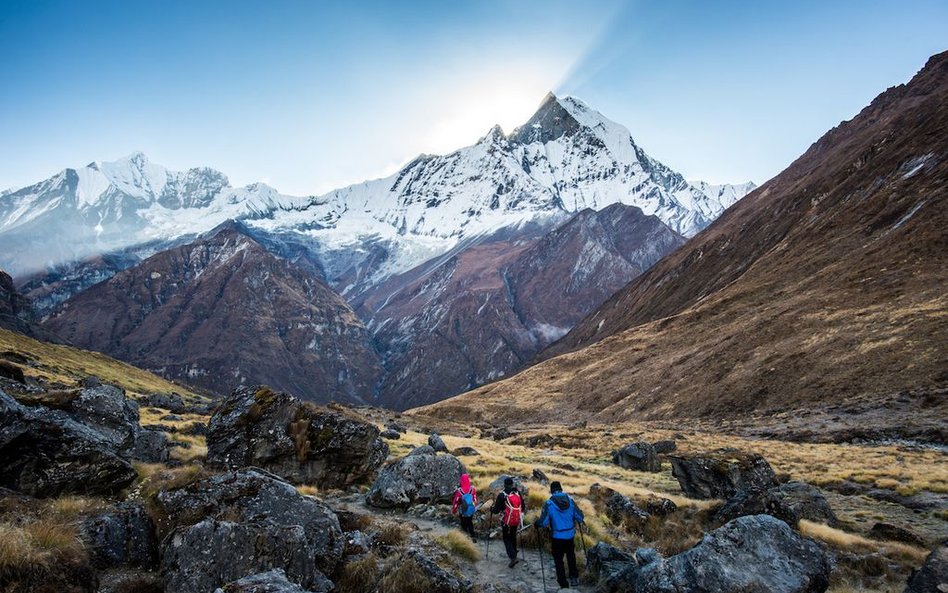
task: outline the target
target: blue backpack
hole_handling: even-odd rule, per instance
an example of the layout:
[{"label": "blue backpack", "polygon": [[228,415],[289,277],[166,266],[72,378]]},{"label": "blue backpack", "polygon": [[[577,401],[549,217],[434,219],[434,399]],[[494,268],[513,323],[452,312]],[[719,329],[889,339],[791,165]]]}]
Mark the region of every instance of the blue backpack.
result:
[{"label": "blue backpack", "polygon": [[471,517],[476,513],[476,508],[473,497],[473,488],[468,493],[461,492],[461,498],[459,508],[460,514],[465,517]]}]

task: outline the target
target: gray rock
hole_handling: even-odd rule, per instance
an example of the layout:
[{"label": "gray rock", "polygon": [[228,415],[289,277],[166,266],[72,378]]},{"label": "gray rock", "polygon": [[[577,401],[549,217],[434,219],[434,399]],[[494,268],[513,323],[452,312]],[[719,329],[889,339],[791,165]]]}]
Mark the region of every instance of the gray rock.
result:
[{"label": "gray rock", "polygon": [[409,452],[406,456],[427,455],[435,455],[436,453],[433,447],[429,445],[420,445]]},{"label": "gray rock", "polygon": [[924,548],[928,545],[921,536],[909,529],[884,522],[876,522],[868,532],[868,537],[882,541],[897,541]]},{"label": "gray rock", "polygon": [[755,487],[765,490],[777,486],[776,477],[771,467],[762,456],[730,449],[721,449],[708,454],[685,457],[681,456],[671,456],[673,474],[677,479],[683,492],[689,497],[702,499],[717,498],[730,498],[740,491],[748,488]]},{"label": "gray rock", "polygon": [[391,421],[386,425],[386,429],[395,431],[401,433],[407,433],[407,428],[401,424],[396,421]]},{"label": "gray rock", "polygon": [[140,417],[138,405],[134,400],[128,399],[120,388],[110,385],[99,384],[98,386],[80,389],[79,396],[72,400],[66,410],[73,419],[95,429],[114,444],[118,449],[125,450],[131,449],[134,444],[135,434],[139,427]]},{"label": "gray rock", "polygon": [[381,431],[380,436],[386,439],[396,440],[400,439],[401,434],[397,431],[389,429]]},{"label": "gray rock", "polygon": [[717,512],[714,518],[716,522],[725,523],[738,517],[761,514],[769,514],[795,526],[803,519],[834,525],[837,520],[825,497],[819,489],[803,482],[793,481],[765,490],[753,486],[740,491],[726,501],[724,505]]},{"label": "gray rock", "polygon": [[948,544],[944,543],[931,552],[919,570],[912,575],[904,593],[944,593],[948,588]]},{"label": "gray rock", "polygon": [[639,568],[633,556],[614,547],[604,542],[599,542],[588,550],[586,556],[587,560],[586,567],[598,581],[598,590],[602,593],[629,593],[637,575]]},{"label": "gray rock", "polygon": [[307,537],[302,527],[278,524],[266,518],[240,523],[207,519],[191,526],[178,528],[167,537],[162,549],[161,572],[167,590],[179,593],[204,593],[247,576],[277,568],[284,570],[287,578],[306,589],[325,583],[327,579],[318,569],[312,559],[320,559],[319,550]]},{"label": "gray rock", "polygon": [[610,520],[617,525],[624,525],[636,532],[640,532],[648,520],[650,515],[639,507],[627,497],[615,491],[606,503],[606,513]]},{"label": "gray rock", "polygon": [[215,593],[327,593],[333,589],[333,583],[321,574],[322,580],[305,589],[287,579],[286,572],[282,569],[276,569],[246,577],[230,583],[216,590]]},{"label": "gray rock", "polygon": [[112,494],[130,485],[137,475],[133,467],[120,455],[113,442],[97,431],[72,419],[64,412],[40,407],[28,409],[0,390],[0,486],[39,497],[48,497],[71,493],[80,494]]},{"label": "gray rock", "polygon": [[469,580],[459,578],[444,569],[418,549],[410,548],[404,555],[404,561],[412,562],[419,568],[426,578],[425,589],[426,593],[466,593],[471,590],[472,584]]},{"label": "gray rock", "polygon": [[674,440],[661,440],[653,444],[653,448],[657,454],[667,454],[676,451],[677,445]]},{"label": "gray rock", "polygon": [[265,387],[239,387],[218,407],[208,426],[207,443],[208,448],[207,461],[210,466],[231,469],[252,466],[262,467],[294,483],[314,483],[324,487],[342,487],[373,474],[388,456],[388,446],[380,439],[377,427],[372,424],[304,402],[286,393],[276,393]]},{"label": "gray rock", "polygon": [[550,481],[546,474],[541,470],[535,467],[532,472],[532,478],[540,483],[545,485],[550,483]]},{"label": "gray rock", "polygon": [[344,557],[363,556],[369,552],[371,548],[371,542],[369,537],[361,531],[357,530],[344,533],[345,540]]},{"label": "gray rock", "polygon": [[171,531],[162,543],[161,570],[169,590],[187,592],[206,591],[246,576],[276,568],[283,568],[290,580],[307,588],[323,582],[323,574],[331,574],[342,557],[345,541],[335,513],[315,497],[301,496],[292,485],[262,470],[248,469],[214,476],[177,489],[159,492],[154,501],[162,532]]},{"label": "gray rock", "polygon": [[623,468],[637,471],[654,472],[660,471],[661,465],[659,458],[654,448],[651,444],[644,442],[627,444],[612,454],[613,462]]},{"label": "gray rock", "polygon": [[636,593],[731,593],[740,591],[778,593],[822,593],[828,586],[833,561],[819,545],[796,534],[786,523],[768,515],[760,515],[739,518],[706,535],[698,545],[678,555],[646,565],[639,571],[634,583]]},{"label": "gray rock", "polygon": [[459,447],[452,452],[453,455],[458,456],[476,456],[480,455],[478,451],[472,447],[468,446]]},{"label": "gray rock", "polygon": [[438,455],[413,453],[382,469],[366,496],[367,504],[380,508],[404,508],[417,503],[450,503],[457,488],[461,474],[466,472],[462,463],[455,457],[449,454]]},{"label": "gray rock", "polygon": [[162,393],[153,393],[142,398],[142,403],[146,406],[165,409],[175,414],[185,413],[187,409],[183,398],[177,393],[166,394]]},{"label": "gray rock", "polygon": [[529,494],[530,489],[526,477],[503,474],[488,485],[485,500],[489,499],[494,500],[498,494],[504,490],[504,480],[509,477],[513,479],[515,488],[526,498]]},{"label": "gray rock", "polygon": [[171,446],[168,438],[164,432],[157,430],[143,428],[136,432],[135,439],[131,448],[125,452],[133,459],[152,463],[158,463],[167,461],[169,459]]},{"label": "gray rock", "polygon": [[158,563],[158,545],[154,523],[140,502],[129,501],[120,503],[97,515],[83,519],[79,526],[80,535],[88,548],[94,565],[98,568],[109,568],[119,566],[133,566],[148,569],[156,568]]},{"label": "gray rock", "polygon": [[436,433],[432,433],[428,438],[428,445],[432,447],[436,452],[442,452],[446,453],[450,451],[447,446],[444,442],[442,438]]}]

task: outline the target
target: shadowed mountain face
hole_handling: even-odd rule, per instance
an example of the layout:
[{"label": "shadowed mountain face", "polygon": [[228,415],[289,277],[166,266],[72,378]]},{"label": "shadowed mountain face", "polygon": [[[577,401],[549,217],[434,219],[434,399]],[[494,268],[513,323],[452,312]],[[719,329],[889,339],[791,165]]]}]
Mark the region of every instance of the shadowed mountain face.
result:
[{"label": "shadowed mountain face", "polygon": [[367,319],[384,358],[385,373],[379,389],[380,404],[400,409],[431,402],[509,374],[529,362],[540,350],[564,334],[588,312],[667,253],[684,243],[683,238],[653,216],[645,216],[638,208],[616,204],[601,211],[584,210],[563,225],[545,234],[539,229],[496,236],[468,245],[442,260],[388,280],[359,303],[359,310]]},{"label": "shadowed mountain face", "polygon": [[434,406],[431,411],[444,416],[500,419],[522,414],[512,402],[544,402],[537,413],[547,417],[637,418],[716,417],[826,407],[847,397],[875,396],[880,403],[887,395],[911,388],[937,388],[948,383],[948,276],[948,216],[945,209],[948,190],[948,53],[933,57],[909,84],[888,89],[853,119],[832,129],[778,176],[742,200],[684,246],[625,287],[543,354],[548,360],[516,376]]},{"label": "shadowed mountain face", "polygon": [[66,301],[43,325],[76,345],[95,349],[166,376],[223,394],[236,385],[265,383],[317,401],[358,401],[372,392],[379,373],[378,359],[366,329],[342,298],[310,274],[268,252],[237,225],[225,225],[205,238],[157,254]]}]

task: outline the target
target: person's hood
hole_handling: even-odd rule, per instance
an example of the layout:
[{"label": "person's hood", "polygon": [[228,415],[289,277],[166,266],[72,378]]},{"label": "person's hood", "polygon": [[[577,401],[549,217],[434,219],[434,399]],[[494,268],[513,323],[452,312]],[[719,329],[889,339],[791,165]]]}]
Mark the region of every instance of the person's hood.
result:
[{"label": "person's hood", "polygon": [[557,492],[552,494],[550,500],[562,511],[566,511],[570,506],[571,501],[569,497],[566,493],[562,492]]},{"label": "person's hood", "polygon": [[465,492],[469,491],[471,487],[471,482],[469,474],[462,474],[460,478],[460,489]]}]

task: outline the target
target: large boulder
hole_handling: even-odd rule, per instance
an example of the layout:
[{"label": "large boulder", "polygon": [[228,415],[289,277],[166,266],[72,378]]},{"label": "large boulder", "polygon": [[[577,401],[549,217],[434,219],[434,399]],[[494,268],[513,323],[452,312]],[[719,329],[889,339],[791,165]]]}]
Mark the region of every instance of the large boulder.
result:
[{"label": "large boulder", "polygon": [[153,501],[160,529],[169,533],[162,543],[161,571],[169,590],[185,593],[213,591],[214,588],[247,576],[277,568],[283,569],[292,582],[308,588],[324,582],[324,574],[332,573],[342,557],[345,539],[335,513],[319,500],[299,494],[292,485],[271,474],[254,468],[217,475],[177,489],[159,492]]},{"label": "large boulder", "polygon": [[131,566],[149,569],[157,567],[158,557],[158,543],[153,522],[142,503],[129,501],[120,503],[94,516],[88,517],[81,521],[79,528],[80,534],[90,552],[91,558],[97,568],[109,568],[119,566]]},{"label": "large boulder", "polygon": [[833,562],[819,545],[798,535],[786,523],[768,515],[758,515],[739,518],[706,535],[699,544],[689,550],[666,559],[661,559],[641,568],[636,576],[633,590],[639,593],[730,593],[739,592],[796,593],[821,593],[827,589]]},{"label": "large boulder", "polygon": [[948,543],[944,543],[931,552],[919,570],[913,574],[904,593],[943,593],[948,587]]},{"label": "large boulder", "polygon": [[182,396],[176,393],[152,393],[142,398],[142,403],[147,406],[152,407],[165,409],[173,413],[178,414],[185,413],[187,408]]},{"label": "large boulder", "polygon": [[366,495],[367,504],[380,508],[404,508],[416,503],[450,503],[457,488],[460,477],[466,470],[460,460],[450,454],[412,453],[381,470],[377,478]]},{"label": "large boulder", "polygon": [[428,445],[432,447],[436,452],[449,452],[448,448],[441,436],[436,433],[432,433],[428,438]]},{"label": "large boulder", "polygon": [[423,589],[427,593],[468,593],[472,588],[472,584],[468,579],[459,578],[446,570],[420,550],[415,548],[409,548],[398,564],[410,563],[415,565],[425,581]]},{"label": "large boulder", "polygon": [[629,443],[611,454],[613,462],[623,468],[637,471],[654,472],[660,471],[661,467],[661,463],[654,446],[647,442]]},{"label": "large boulder", "polygon": [[306,589],[288,580],[285,571],[281,569],[274,569],[269,571],[242,578],[217,589],[214,593],[327,593],[333,589],[332,582],[324,578],[323,582],[318,582]]},{"label": "large boulder", "polygon": [[615,492],[606,502],[606,513],[610,520],[617,525],[624,525],[636,532],[640,532],[649,519],[650,515],[639,507],[627,497],[621,493]]},{"label": "large boulder", "polygon": [[210,466],[231,469],[252,466],[261,467],[294,483],[313,483],[323,487],[341,487],[371,476],[388,456],[388,447],[379,436],[379,429],[371,423],[304,402],[289,394],[272,392],[268,387],[239,387],[217,408],[209,423],[207,437],[207,461]]},{"label": "large boulder", "polygon": [[745,488],[728,499],[715,516],[715,521],[725,523],[738,517],[761,514],[769,514],[795,526],[803,519],[834,525],[837,520],[825,497],[819,489],[803,482],[792,481],[766,490],[754,487]]},{"label": "large boulder", "polygon": [[729,498],[742,490],[754,487],[764,490],[777,486],[776,477],[769,463],[759,454],[748,453],[730,449],[721,449],[707,454],[691,456],[671,456],[673,474],[677,479],[683,492],[689,497],[702,499],[721,498]]},{"label": "large boulder", "polygon": [[519,476],[502,474],[488,485],[485,498],[483,494],[481,495],[484,500],[493,500],[500,493],[504,490],[504,482],[508,477],[513,479],[514,485],[521,494],[525,497],[529,495],[530,488],[526,482],[527,478],[523,476]]},{"label": "large boulder", "polygon": [[63,412],[42,407],[27,408],[0,390],[0,486],[5,487],[38,497],[48,497],[66,494],[111,494],[127,488],[138,475],[129,462],[121,456],[114,443],[99,432],[74,420]]}]

